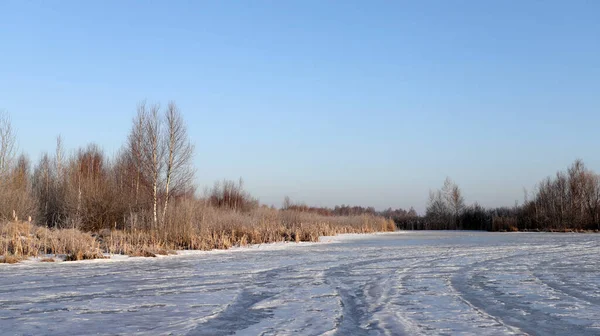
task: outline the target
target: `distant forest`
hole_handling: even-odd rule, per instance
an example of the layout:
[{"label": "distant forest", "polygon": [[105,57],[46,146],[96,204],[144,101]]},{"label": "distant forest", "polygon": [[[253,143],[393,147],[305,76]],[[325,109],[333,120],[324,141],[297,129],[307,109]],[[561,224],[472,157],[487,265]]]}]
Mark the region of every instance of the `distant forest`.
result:
[{"label": "distant forest", "polygon": [[392,209],[377,211],[372,207],[350,206],[343,205],[332,208],[311,207],[304,205],[290,205],[288,198],[283,206],[302,211],[309,211],[325,215],[370,214],[382,216],[393,219],[399,229],[408,230],[476,230],[499,231],[567,231],[600,230],[600,175],[588,169],[581,160],[577,160],[565,171],[560,171],[538,183],[530,194],[526,190],[523,204],[509,207],[485,208],[477,203],[466,205],[461,188],[448,177],[440,190],[430,191],[425,215],[419,216],[414,210]]},{"label": "distant forest", "polygon": [[510,207],[486,208],[478,204],[466,205],[461,188],[448,177],[441,189],[429,192],[426,213],[420,217],[414,210],[392,209],[377,211],[372,207],[350,206],[343,205],[330,208],[309,207],[305,205],[287,205],[287,207],[303,211],[309,211],[327,215],[352,214],[373,214],[393,219],[399,229],[406,230],[476,230],[499,231],[587,231],[600,229],[600,175],[588,169],[581,160],[577,160],[565,171],[561,171],[537,184],[530,194],[526,190],[523,204]]},{"label": "distant forest", "polygon": [[400,228],[407,229],[455,229],[501,231],[569,231],[596,230],[600,229],[600,175],[586,168],[582,160],[577,160],[565,171],[558,171],[554,177],[548,177],[537,184],[531,192],[525,191],[525,198],[522,204],[511,207],[504,207],[487,209],[477,204],[466,206],[460,188],[448,178],[444,184],[440,190],[430,193],[426,213],[423,218],[395,218]]}]

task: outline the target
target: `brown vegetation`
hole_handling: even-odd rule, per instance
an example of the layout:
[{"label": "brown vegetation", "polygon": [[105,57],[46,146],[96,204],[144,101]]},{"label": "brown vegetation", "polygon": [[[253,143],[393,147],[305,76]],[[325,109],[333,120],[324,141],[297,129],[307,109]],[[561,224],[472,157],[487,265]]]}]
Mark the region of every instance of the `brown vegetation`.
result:
[{"label": "brown vegetation", "polygon": [[179,249],[195,249],[200,250],[225,249],[237,246],[287,241],[291,242],[310,241],[317,241],[320,236],[334,235],[342,233],[367,233],[381,231],[392,231],[396,228],[393,221],[380,217],[368,215],[343,217],[328,217],[315,214],[261,207],[248,212],[238,212],[208,206],[204,207],[188,207],[190,212],[182,211],[178,214],[173,214],[164,229],[155,231],[134,229],[116,230],[105,229],[95,233],[85,232],[75,229],[46,228],[23,222],[0,222],[0,253],[4,255],[5,262],[30,256],[41,256],[49,254],[65,255],[67,261],[103,258],[103,253],[126,254],[132,256],[154,257],[158,255],[165,255]]},{"label": "brown vegetation", "polygon": [[11,254],[6,254],[1,256],[0,257],[0,263],[10,264],[14,264],[20,262],[22,259],[23,258],[19,256],[9,255]]},{"label": "brown vegetation", "polygon": [[197,197],[194,182],[194,169],[191,164],[193,150],[182,115],[174,103],[169,103],[164,111],[158,104],[150,105],[142,103],[138,107],[127,142],[121,151],[112,159],[107,157],[99,146],[91,144],[77,150],[70,156],[65,155],[62,139],[58,136],[54,155],[44,154],[33,169],[26,156],[17,157],[14,152],[16,139],[7,114],[0,115],[0,232],[0,253],[2,262],[12,262],[28,256],[64,255],[67,260],[102,258],[104,253],[115,253],[150,257],[169,254],[178,249],[221,249],[249,244],[289,241],[315,241],[322,235],[395,230],[394,222],[375,215],[375,211],[349,211],[345,208],[336,208],[335,212],[319,213],[292,208],[279,210],[263,206],[243,188],[243,182],[224,181],[216,183],[205,197]]},{"label": "brown vegetation", "polygon": [[91,234],[82,232],[76,229],[51,229],[39,226],[27,222],[8,221],[0,224],[0,254],[20,258],[31,256],[37,256],[49,254],[58,254],[65,255],[68,260],[77,260],[103,258],[102,252],[98,243]]}]

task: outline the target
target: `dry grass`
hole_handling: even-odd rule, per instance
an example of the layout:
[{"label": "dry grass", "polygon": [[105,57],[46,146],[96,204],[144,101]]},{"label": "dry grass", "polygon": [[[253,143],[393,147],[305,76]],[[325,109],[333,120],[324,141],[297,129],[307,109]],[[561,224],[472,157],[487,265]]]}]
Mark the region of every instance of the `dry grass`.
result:
[{"label": "dry grass", "polygon": [[24,258],[16,256],[6,254],[2,256],[0,256],[0,263],[14,264],[19,262]]},{"label": "dry grass", "polygon": [[298,242],[303,241],[317,241],[320,236],[328,236],[343,233],[365,233],[396,230],[393,221],[374,216],[322,216],[311,213],[292,211],[282,211],[266,208],[258,208],[248,212],[240,212],[208,206],[200,209],[192,206],[178,206],[176,211],[171,211],[161,230],[152,231],[143,229],[115,230],[104,230],[98,234],[105,252],[141,256],[155,254],[165,254],[171,250],[186,249],[199,250],[226,249],[236,246],[288,241]]},{"label": "dry grass", "polygon": [[[378,217],[366,215],[362,216],[322,216],[312,213],[292,211],[282,211],[265,208],[258,208],[249,212],[236,212],[207,207],[201,210],[180,211],[171,215],[171,220],[166,226],[164,241],[176,243],[178,249],[220,249],[251,244],[257,244],[288,241],[317,241],[320,236],[328,236],[343,233],[367,233],[379,231],[392,231],[396,229],[393,221]],[[196,218],[199,212],[202,217]]]},{"label": "dry grass", "polygon": [[209,206],[203,208],[181,205],[171,212],[160,230],[135,229],[119,230],[103,230],[94,234],[72,229],[50,229],[25,222],[8,222],[0,223],[0,254],[6,262],[19,258],[49,254],[65,254],[67,261],[103,258],[103,252],[114,254],[124,254],[132,256],[154,257],[158,255],[167,255],[174,250],[187,249],[199,250],[226,249],[237,246],[289,241],[294,242],[306,241],[315,242],[322,236],[329,236],[345,233],[366,233],[395,230],[395,224],[390,220],[370,215],[354,216],[323,216],[312,213],[293,211],[283,211],[266,208],[257,208],[248,212],[241,212],[216,208]]},{"label": "dry grass", "polygon": [[5,256],[13,255],[21,258],[43,254],[65,254],[67,260],[77,260],[101,258],[103,257],[100,247],[96,239],[89,234],[75,229],[59,229],[55,230],[37,226],[28,222],[5,222],[0,224],[0,253]]}]

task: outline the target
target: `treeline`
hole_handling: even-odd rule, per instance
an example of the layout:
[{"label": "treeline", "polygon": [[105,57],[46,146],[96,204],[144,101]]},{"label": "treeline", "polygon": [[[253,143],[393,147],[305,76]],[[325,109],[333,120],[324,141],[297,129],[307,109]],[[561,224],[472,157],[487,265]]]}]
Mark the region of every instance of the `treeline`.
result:
[{"label": "treeline", "polygon": [[463,230],[514,231],[569,231],[600,230],[600,175],[588,169],[581,160],[577,160],[565,171],[558,171],[556,175],[545,179],[537,185],[530,194],[526,192],[523,204],[512,207],[504,207],[487,209],[477,204],[466,206],[460,188],[448,178],[441,189],[430,193],[425,216],[421,217],[415,217],[397,222],[399,228],[404,229]]},{"label": "treeline", "polygon": [[[16,134],[6,113],[0,115],[0,255],[29,254],[42,252],[73,254],[72,245],[62,238],[66,233],[74,237],[75,230],[79,240],[94,241],[93,252],[78,252],[82,257],[102,255],[97,251],[145,255],[172,249],[208,249],[277,241],[316,241],[320,235],[331,235],[344,232],[369,232],[394,229],[393,222],[369,212],[338,213],[326,215],[294,209],[275,209],[262,205],[244,189],[242,180],[218,182],[203,195],[198,195],[195,183],[195,170],[192,163],[194,147],[190,141],[183,117],[175,103],[170,102],[166,107],[141,103],[133,120],[129,134],[120,151],[113,157],[108,157],[98,145],[90,144],[67,154],[62,141],[58,136],[54,153],[45,153],[33,164],[25,154],[17,155]],[[82,239],[80,233],[84,233],[95,239]]]},{"label": "treeline", "polygon": [[354,206],[342,204],[343,205],[337,205],[332,208],[328,207],[322,207],[310,206],[304,203],[295,203],[286,195],[282,207],[283,210],[292,210],[302,212],[313,213],[325,216],[349,216],[372,215],[381,216],[395,220],[402,220],[402,219],[415,217],[418,215],[412,206],[408,211],[400,208],[396,209],[389,208],[382,211],[377,211],[374,207]]}]

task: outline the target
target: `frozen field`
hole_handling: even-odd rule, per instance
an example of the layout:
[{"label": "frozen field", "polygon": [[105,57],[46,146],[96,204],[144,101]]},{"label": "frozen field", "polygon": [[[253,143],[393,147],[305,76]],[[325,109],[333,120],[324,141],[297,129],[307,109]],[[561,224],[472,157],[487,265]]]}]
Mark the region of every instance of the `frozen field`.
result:
[{"label": "frozen field", "polygon": [[460,334],[487,335],[520,334],[549,335],[600,335],[600,234],[561,234],[454,232],[404,232],[389,234],[341,237],[330,243],[191,255],[154,259],[134,259],[116,262],[94,262],[0,266],[0,335],[230,335],[413,335],[417,334],[438,335]]}]

